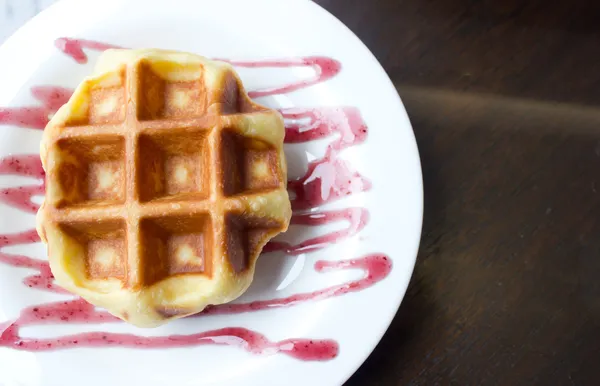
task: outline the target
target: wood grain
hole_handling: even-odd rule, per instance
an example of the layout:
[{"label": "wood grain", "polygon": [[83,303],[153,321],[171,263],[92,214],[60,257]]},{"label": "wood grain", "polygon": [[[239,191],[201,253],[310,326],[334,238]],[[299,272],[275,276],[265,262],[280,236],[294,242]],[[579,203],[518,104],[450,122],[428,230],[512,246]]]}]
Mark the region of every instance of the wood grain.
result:
[{"label": "wood grain", "polygon": [[316,1],[343,21],[372,49],[397,87],[414,126],[423,165],[425,196],[425,213],[423,235],[415,272],[401,309],[375,352],[346,385],[594,385],[600,383],[600,219],[600,48],[600,1],[476,0],[324,0]]}]

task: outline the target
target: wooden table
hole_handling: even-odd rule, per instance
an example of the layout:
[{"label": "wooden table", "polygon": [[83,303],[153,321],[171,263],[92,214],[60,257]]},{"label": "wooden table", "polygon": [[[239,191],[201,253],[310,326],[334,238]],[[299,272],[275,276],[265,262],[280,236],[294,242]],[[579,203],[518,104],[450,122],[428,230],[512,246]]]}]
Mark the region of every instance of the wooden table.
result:
[{"label": "wooden table", "polygon": [[393,324],[373,354],[346,385],[600,385],[600,108],[600,1],[560,0],[322,0],[318,2],[348,25],[367,45],[384,66],[399,91],[412,122],[419,147],[424,173],[425,213],[420,252],[411,284]]}]

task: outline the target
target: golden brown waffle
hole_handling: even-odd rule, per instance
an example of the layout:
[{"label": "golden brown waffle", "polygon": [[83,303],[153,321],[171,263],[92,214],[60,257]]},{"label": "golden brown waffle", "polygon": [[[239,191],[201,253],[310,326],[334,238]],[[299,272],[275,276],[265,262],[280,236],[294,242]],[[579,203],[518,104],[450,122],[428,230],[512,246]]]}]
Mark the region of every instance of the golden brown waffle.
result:
[{"label": "golden brown waffle", "polygon": [[159,325],[170,319],[197,313],[208,305],[229,302],[243,293],[252,281],[257,257],[268,240],[288,228],[291,212],[286,186],[286,165],[283,150],[284,127],[282,118],[277,112],[254,103],[249,99],[237,75],[230,65],[190,54],[156,50],[110,50],[101,56],[94,75],[79,86],[68,103],[59,110],[45,130],[41,146],[41,158],[46,173],[46,199],[38,213],[38,232],[48,247],[51,268],[59,285],[133,324],[146,327]]}]

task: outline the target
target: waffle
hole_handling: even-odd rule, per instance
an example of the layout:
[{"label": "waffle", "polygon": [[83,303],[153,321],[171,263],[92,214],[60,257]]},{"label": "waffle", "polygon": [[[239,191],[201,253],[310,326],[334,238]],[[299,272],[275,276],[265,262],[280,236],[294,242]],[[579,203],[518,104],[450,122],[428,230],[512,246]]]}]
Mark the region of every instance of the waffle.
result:
[{"label": "waffle", "polygon": [[286,184],[286,165],[283,149],[284,128],[282,117],[275,111],[252,102],[247,95],[239,78],[230,65],[191,54],[157,50],[108,50],[100,58],[93,75],[82,82],[69,101],[53,117],[45,130],[41,144],[41,159],[46,175],[46,196],[37,216],[37,232],[47,245],[51,269],[59,285],[124,320],[141,327],[154,327],[173,319],[201,312],[207,305],[226,303],[240,296],[252,282],[257,258],[267,241],[288,228],[291,210]]}]

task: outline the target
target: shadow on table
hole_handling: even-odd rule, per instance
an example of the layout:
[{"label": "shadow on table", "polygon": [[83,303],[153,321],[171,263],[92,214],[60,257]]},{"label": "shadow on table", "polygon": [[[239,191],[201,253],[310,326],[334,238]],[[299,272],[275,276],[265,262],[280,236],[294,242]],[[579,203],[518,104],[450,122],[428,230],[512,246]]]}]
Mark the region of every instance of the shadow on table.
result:
[{"label": "shadow on table", "polygon": [[556,384],[556,379],[591,379],[597,368],[590,359],[600,335],[597,325],[600,303],[594,299],[600,289],[595,278],[600,270],[600,223],[597,219],[600,212],[600,109],[573,104],[534,101],[530,99],[400,86],[399,91],[412,122],[421,155],[425,192],[424,223],[419,254],[410,286],[397,315],[377,348],[345,386],[379,385],[480,384]]}]

